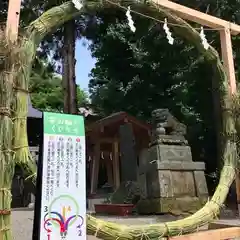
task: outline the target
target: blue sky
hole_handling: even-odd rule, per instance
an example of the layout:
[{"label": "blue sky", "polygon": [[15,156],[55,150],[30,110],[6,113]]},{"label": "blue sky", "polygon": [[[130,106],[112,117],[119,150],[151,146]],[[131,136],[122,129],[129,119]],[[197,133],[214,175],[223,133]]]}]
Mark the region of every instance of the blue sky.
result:
[{"label": "blue sky", "polygon": [[88,91],[89,76],[88,78],[88,76],[92,68],[94,67],[95,63],[95,58],[94,60],[91,56],[91,52],[88,49],[88,44],[87,46],[83,46],[83,41],[85,41],[87,44],[86,40],[79,40],[76,43],[76,56],[75,56],[77,61],[76,64],[76,81],[79,86],[80,84],[81,89]]}]

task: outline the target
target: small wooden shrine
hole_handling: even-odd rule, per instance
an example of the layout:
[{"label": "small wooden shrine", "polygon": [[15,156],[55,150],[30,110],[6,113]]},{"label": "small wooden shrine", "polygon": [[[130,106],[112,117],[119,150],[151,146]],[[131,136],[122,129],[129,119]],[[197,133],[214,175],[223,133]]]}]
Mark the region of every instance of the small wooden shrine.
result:
[{"label": "small wooden shrine", "polygon": [[[86,137],[87,161],[88,165],[87,172],[88,179],[87,180],[88,189],[91,195],[98,193],[98,191],[102,189],[103,185],[109,185],[114,189],[118,188],[124,175],[121,160],[125,156],[129,155],[129,147],[134,148],[133,150],[135,153],[134,158],[138,159],[139,154],[142,149],[147,148],[150,140],[150,125],[142,122],[124,112],[119,112],[99,120],[86,126]],[[120,130],[126,125],[132,134],[132,138],[129,143],[127,149],[124,150],[123,142],[126,144],[129,139],[124,140]],[[125,165],[129,163],[129,169],[133,157],[130,156]],[[137,172],[137,164],[132,170],[133,172]],[[131,147],[131,142],[133,147]]]}]

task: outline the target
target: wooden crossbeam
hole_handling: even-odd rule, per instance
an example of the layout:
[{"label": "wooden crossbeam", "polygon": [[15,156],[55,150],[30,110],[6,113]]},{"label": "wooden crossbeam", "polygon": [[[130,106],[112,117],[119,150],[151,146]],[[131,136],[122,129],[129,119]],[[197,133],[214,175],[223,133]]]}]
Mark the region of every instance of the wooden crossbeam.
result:
[{"label": "wooden crossbeam", "polygon": [[226,240],[238,238],[240,237],[240,228],[238,227],[234,227],[230,228],[226,228],[214,230],[206,231],[204,231],[192,234],[179,236],[174,237],[170,237],[169,240],[205,240],[209,239],[214,240]]},{"label": "wooden crossbeam", "polygon": [[238,25],[224,20],[213,16],[208,14],[203,13],[199,11],[184,6],[170,1],[168,0],[153,0],[151,1],[160,6],[173,11],[174,12],[182,18],[186,20],[193,21],[193,22],[201,24],[201,25],[211,27],[209,28],[224,29],[222,28],[230,29],[231,33],[231,34],[236,35],[240,34],[240,26]]}]

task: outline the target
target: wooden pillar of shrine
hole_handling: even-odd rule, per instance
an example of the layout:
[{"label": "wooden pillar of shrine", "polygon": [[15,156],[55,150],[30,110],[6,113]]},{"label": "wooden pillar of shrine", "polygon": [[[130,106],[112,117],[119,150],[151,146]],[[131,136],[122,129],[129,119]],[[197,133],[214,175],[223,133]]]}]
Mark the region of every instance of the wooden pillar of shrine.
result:
[{"label": "wooden pillar of shrine", "polygon": [[120,174],[119,157],[119,144],[118,139],[115,139],[113,142],[112,146],[113,150],[113,180],[115,189],[117,189],[120,185]]},{"label": "wooden pillar of shrine", "polygon": [[111,158],[110,160],[110,155],[109,158],[106,159],[105,164],[106,162],[107,175],[108,183],[112,186],[114,186],[113,175],[113,166]]},{"label": "wooden pillar of shrine", "polygon": [[100,156],[100,144],[98,140],[95,142],[94,149],[94,150],[92,162],[91,181],[91,189],[90,193],[92,194],[96,193],[97,189],[98,181],[99,170]]}]

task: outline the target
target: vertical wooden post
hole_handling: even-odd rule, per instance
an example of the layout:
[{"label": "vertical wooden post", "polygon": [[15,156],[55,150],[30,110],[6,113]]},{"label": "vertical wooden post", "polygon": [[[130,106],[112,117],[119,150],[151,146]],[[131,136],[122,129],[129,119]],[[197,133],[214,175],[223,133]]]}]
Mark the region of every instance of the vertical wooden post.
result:
[{"label": "vertical wooden post", "polygon": [[111,159],[109,158],[111,157],[107,158],[105,162],[106,166],[107,172],[108,183],[112,186],[114,185],[113,176],[113,165]]},{"label": "vertical wooden post", "polygon": [[119,159],[119,144],[117,139],[115,139],[113,143],[113,173],[114,183],[114,187],[117,189],[120,185],[120,176]]},{"label": "vertical wooden post", "polygon": [[232,47],[231,34],[230,29],[225,28],[224,30],[220,30],[221,49],[222,53],[222,58],[225,68],[229,83],[230,90],[231,94],[236,94],[237,89],[236,85],[236,81],[234,64]]},{"label": "vertical wooden post", "polygon": [[100,142],[97,140],[94,147],[94,156],[92,162],[93,160],[92,167],[91,184],[91,194],[92,194],[96,193],[98,181],[99,170],[100,154]]},{"label": "vertical wooden post", "polygon": [[9,0],[8,9],[7,21],[6,26],[6,35],[10,37],[12,41],[13,41],[17,40],[18,34],[19,23],[21,4],[21,0]]},{"label": "vertical wooden post", "polygon": [[235,181],[236,185],[236,190],[237,200],[238,210],[239,218],[240,216],[240,176],[238,168],[236,171],[236,177]]},{"label": "vertical wooden post", "polygon": [[90,183],[90,189],[91,187],[92,174],[93,170],[93,164],[94,158],[92,154],[89,154],[87,161],[89,161],[89,169]]},{"label": "vertical wooden post", "polygon": [[[222,53],[222,58],[225,68],[229,83],[229,94],[233,95],[237,93],[237,89],[235,73],[234,63],[232,47],[231,33],[229,28],[225,28],[224,30],[220,30],[221,49]],[[239,172],[240,171],[236,170],[236,181],[235,179],[236,187],[237,201],[239,217],[240,215],[240,177]]]}]

